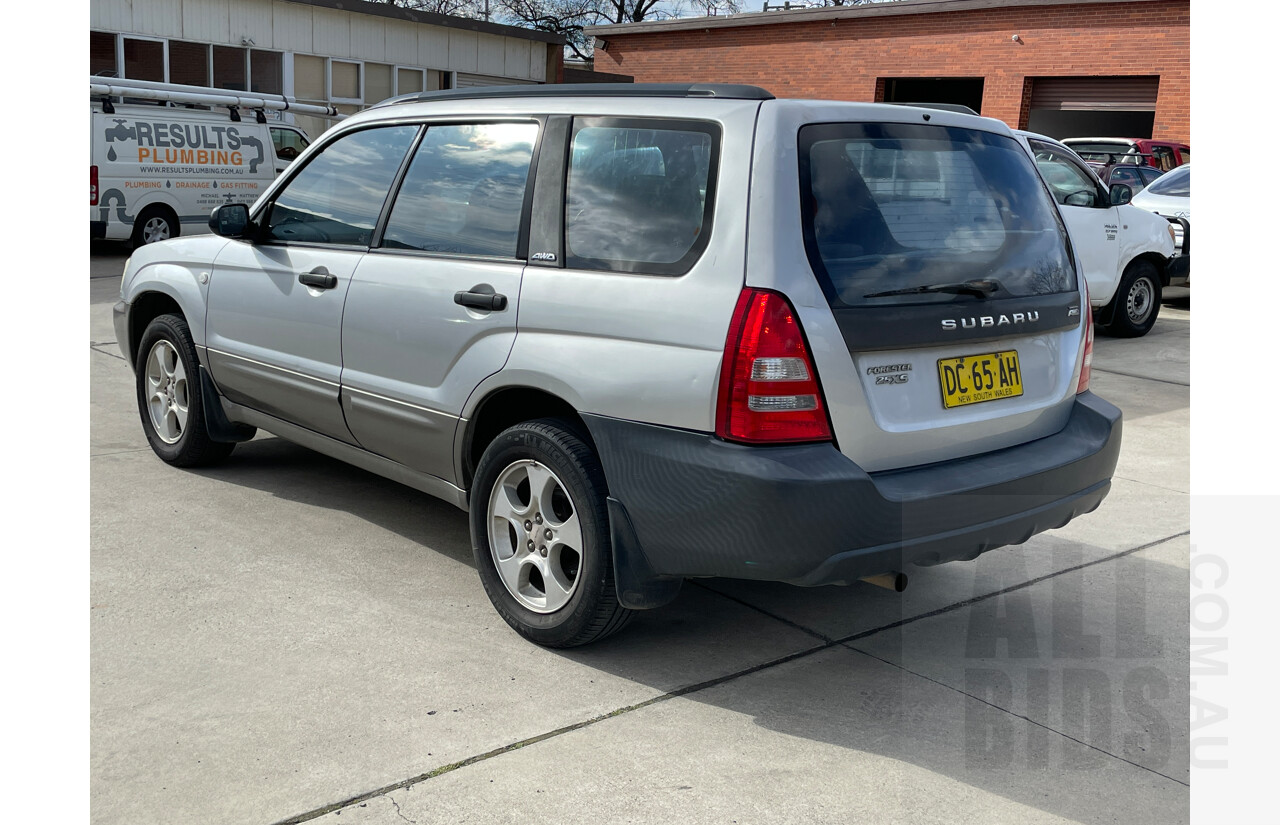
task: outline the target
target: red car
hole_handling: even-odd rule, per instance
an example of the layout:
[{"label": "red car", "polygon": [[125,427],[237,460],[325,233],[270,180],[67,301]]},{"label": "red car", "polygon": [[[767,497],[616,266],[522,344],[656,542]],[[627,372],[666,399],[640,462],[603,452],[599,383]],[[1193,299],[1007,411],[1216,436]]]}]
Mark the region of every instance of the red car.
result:
[{"label": "red car", "polygon": [[1166,171],[1190,162],[1190,145],[1164,140],[1120,138],[1099,138],[1081,137],[1065,139],[1061,142],[1068,146],[1087,161],[1108,164],[1121,159],[1113,156],[1135,155],[1134,162],[1147,165]]}]

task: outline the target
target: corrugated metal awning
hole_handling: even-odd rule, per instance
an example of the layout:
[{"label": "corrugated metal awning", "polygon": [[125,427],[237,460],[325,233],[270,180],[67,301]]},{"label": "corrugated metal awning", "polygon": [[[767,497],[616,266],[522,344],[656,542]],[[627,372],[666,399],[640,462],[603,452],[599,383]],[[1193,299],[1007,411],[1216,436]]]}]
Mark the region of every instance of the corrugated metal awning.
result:
[{"label": "corrugated metal awning", "polygon": [[1159,76],[1130,76],[1126,77],[1065,77],[1035,78],[1033,82],[1031,109],[1072,110],[1110,110],[1155,111],[1159,80]]}]

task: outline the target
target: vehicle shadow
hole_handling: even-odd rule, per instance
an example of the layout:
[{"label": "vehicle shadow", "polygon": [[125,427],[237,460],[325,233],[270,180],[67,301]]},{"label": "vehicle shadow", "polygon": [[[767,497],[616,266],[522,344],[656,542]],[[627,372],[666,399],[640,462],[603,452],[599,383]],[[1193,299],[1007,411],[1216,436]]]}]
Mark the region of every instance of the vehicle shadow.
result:
[{"label": "vehicle shadow", "polygon": [[[875,784],[884,792],[884,819],[911,818],[919,803],[909,789],[893,784],[894,765],[905,765],[1074,821],[1181,822],[1188,817],[1187,762],[1185,602],[1166,597],[1187,592],[1187,570],[1179,566],[1128,556],[990,598],[991,594],[1033,580],[1021,548],[1008,548],[969,562],[912,571],[913,586],[902,596],[865,585],[803,589],[777,584],[712,580],[686,582],[677,601],[661,610],[642,612],[623,633],[592,646],[566,651],[541,651],[694,703],[743,715],[765,730],[842,749],[849,775],[831,780]],[[276,438],[264,437],[239,446],[229,464],[199,474],[312,506],[337,509],[474,568],[466,514],[424,494]],[[742,625],[744,606],[796,631],[787,662],[750,673],[723,672],[708,680],[704,651],[728,638],[750,650],[755,640]],[[1106,554],[1050,536],[1038,537],[1035,552],[1052,555],[1051,570],[1062,570]],[[779,657],[762,651],[750,671]],[[484,658],[485,639],[476,639],[476,657]],[[840,635],[840,626],[868,629]]]}]

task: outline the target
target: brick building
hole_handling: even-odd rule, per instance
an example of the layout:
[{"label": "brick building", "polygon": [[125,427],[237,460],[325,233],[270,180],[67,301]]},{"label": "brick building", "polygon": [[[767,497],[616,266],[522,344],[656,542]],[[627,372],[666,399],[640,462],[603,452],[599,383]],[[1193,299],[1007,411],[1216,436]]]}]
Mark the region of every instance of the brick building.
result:
[{"label": "brick building", "polygon": [[906,0],[891,3],[778,11],[594,27],[586,30],[596,38],[595,66],[597,70],[633,76],[636,82],[707,81],[758,85],[778,96],[868,101],[961,103],[1011,125],[1061,137],[1100,135],[1190,140],[1190,2],[1186,0]]}]

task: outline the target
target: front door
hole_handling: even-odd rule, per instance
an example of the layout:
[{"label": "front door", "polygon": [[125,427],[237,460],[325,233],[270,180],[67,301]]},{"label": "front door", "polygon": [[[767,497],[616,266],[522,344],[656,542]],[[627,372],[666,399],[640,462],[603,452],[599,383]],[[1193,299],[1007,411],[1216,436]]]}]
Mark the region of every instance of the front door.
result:
[{"label": "front door", "polygon": [[342,311],[352,277],[365,253],[394,178],[417,132],[417,126],[396,126],[350,132],[329,144],[289,181],[254,218],[262,226],[256,241],[230,241],[215,260],[209,286],[206,327],[209,368],[227,399],[336,439],[351,441],[339,401]]},{"label": "front door", "polygon": [[454,482],[453,441],[463,404],[481,381],[503,367],[515,341],[517,309],[525,258],[523,224],[531,163],[540,130],[536,121],[429,125],[393,203],[383,235],[360,264],[352,280],[343,318],[342,393],[347,423],[360,446],[420,471]]},{"label": "front door", "polygon": [[1119,223],[1117,207],[1110,205],[1109,193],[1093,173],[1063,148],[1041,141],[1029,140],[1037,165],[1059,207],[1070,234],[1074,251],[1089,288],[1090,302],[1095,308],[1109,302],[1117,286],[1119,261]]}]

